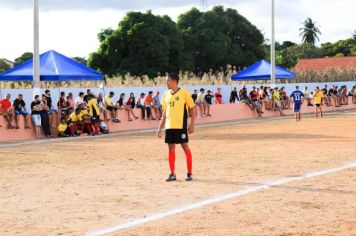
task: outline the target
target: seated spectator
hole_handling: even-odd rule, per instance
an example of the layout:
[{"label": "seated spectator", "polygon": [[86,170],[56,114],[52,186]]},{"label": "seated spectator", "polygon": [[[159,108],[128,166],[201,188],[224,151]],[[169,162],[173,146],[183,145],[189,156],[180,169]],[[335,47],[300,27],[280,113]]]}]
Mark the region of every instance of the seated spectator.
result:
[{"label": "seated spectator", "polygon": [[271,106],[270,101],[268,95],[268,87],[264,86],[266,87],[260,86],[263,88],[260,91],[261,111],[263,108],[263,106],[265,110],[271,110]]},{"label": "seated spectator", "polygon": [[7,122],[8,123],[7,126],[8,129],[12,129],[16,128],[12,125],[12,122],[14,118],[14,114],[12,109],[12,105],[10,100],[11,96],[10,94],[7,94],[5,98],[0,100],[0,115],[1,113]]},{"label": "seated spectator", "polygon": [[232,103],[236,103],[234,102],[239,101],[237,90],[237,89],[235,86],[231,92],[229,102]]},{"label": "seated spectator", "polygon": [[104,104],[106,109],[107,110],[111,113],[112,121],[116,123],[120,123],[121,121],[118,119],[117,114],[118,107],[113,104],[113,100],[112,100],[114,96],[114,92],[111,91],[108,96],[106,96],[104,100]]},{"label": "seated spectator", "polygon": [[338,101],[339,106],[344,105],[342,104],[341,95],[341,89],[338,88],[338,86],[335,86],[334,89],[334,96],[335,96],[337,101]]},{"label": "seated spectator", "polygon": [[21,114],[24,118],[25,125],[25,129],[30,129],[29,124],[29,114],[26,110],[26,104],[23,99],[23,95],[21,94],[19,94],[13,103],[13,107],[15,116],[15,128],[18,129],[19,129],[19,117]]},{"label": "seated spectator", "polygon": [[84,129],[82,119],[82,111],[80,107],[77,107],[74,112],[71,113],[67,122],[68,123],[71,135],[72,136],[76,136],[80,135],[81,132],[78,130],[82,130]]},{"label": "seated spectator", "polygon": [[145,99],[145,93],[141,93],[139,98],[138,98],[136,106],[141,109],[141,116],[142,120],[146,120],[146,114]]},{"label": "seated spectator", "polygon": [[58,110],[61,112],[61,119],[64,115],[65,118],[68,114],[69,116],[69,107],[65,96],[65,92],[61,92],[59,100],[57,103]]},{"label": "seated spectator", "polygon": [[356,103],[356,86],[353,86],[352,90],[351,88],[352,101],[355,105]]},{"label": "seated spectator", "polygon": [[335,94],[335,86],[331,86],[333,87],[329,89],[328,93],[329,97],[332,97],[330,98],[334,101],[335,107],[339,107],[340,105],[339,106],[339,101],[336,95]]},{"label": "seated spectator", "polygon": [[323,93],[323,97],[322,102],[323,106],[324,104],[329,107],[330,105],[331,107],[331,98],[328,93],[328,89],[326,84],[322,90],[321,90]]},{"label": "seated spectator", "polygon": [[286,115],[282,112],[281,105],[280,92],[276,86],[273,93],[273,100],[275,104],[275,108],[278,112],[279,110],[279,112],[281,116],[285,116]]},{"label": "seated spectator", "polygon": [[210,107],[212,104],[212,98],[214,97],[211,92],[212,91],[208,90],[207,93],[204,98],[205,104],[205,112],[204,110],[205,115],[210,117],[212,116],[210,112]]},{"label": "seated spectator", "polygon": [[311,104],[312,98],[310,95],[309,90],[308,92],[308,87],[306,86],[303,91],[304,97],[306,101],[307,99],[308,104],[306,105],[311,106],[313,106],[312,102]]},{"label": "seated spectator", "polygon": [[36,95],[34,98],[33,102],[31,104],[32,117],[32,121],[35,127],[36,139],[42,139],[41,128],[41,116],[40,114],[43,109],[42,103],[39,95]]},{"label": "seated spectator", "polygon": [[125,97],[125,93],[121,93],[120,96],[119,100],[117,102],[116,106],[120,109],[126,110],[128,114],[128,121],[133,121],[133,119],[131,119],[131,115],[132,115],[134,119],[138,119],[138,118],[134,113],[131,107],[132,106],[130,106],[125,103],[124,102]]},{"label": "seated spectator", "polygon": [[162,116],[162,106],[160,100],[160,96],[159,98],[160,93],[158,90],[156,94],[153,98],[153,109],[155,112],[157,119],[159,119],[160,120]]},{"label": "seated spectator", "polygon": [[84,94],[83,101],[83,102],[88,103],[89,99],[89,97],[88,96],[93,93],[91,91],[90,89],[87,89],[87,92],[85,96]]},{"label": "seated spectator", "polygon": [[84,100],[83,101],[84,93],[82,92],[80,92],[78,96],[75,100],[75,104],[74,109],[83,104]]},{"label": "seated spectator", "polygon": [[104,116],[104,120],[107,121],[108,121],[106,108],[105,107],[104,102],[103,93],[99,93],[98,97],[97,98],[97,102],[101,112],[102,112]]},{"label": "seated spectator", "polygon": [[263,116],[262,115],[262,113],[260,105],[259,94],[256,90],[256,87],[254,86],[252,91],[250,93],[250,99],[252,102],[252,104],[256,110],[258,118],[259,117]]},{"label": "seated spectator", "polygon": [[254,107],[251,100],[247,94],[247,90],[246,87],[243,87],[239,92],[240,99],[241,103],[243,103],[247,105],[251,110],[251,112],[254,108]]},{"label": "seated spectator", "polygon": [[205,111],[205,107],[206,103],[204,99],[205,95],[204,94],[204,90],[205,92],[204,88],[201,88],[195,103],[198,107],[199,109],[200,115],[197,116],[197,118],[201,117],[205,117],[206,116]]},{"label": "seated spectator", "polygon": [[41,119],[41,123],[42,129],[47,139],[48,138],[54,137],[51,134],[50,118],[49,115],[49,108],[47,104],[47,97],[44,93],[42,96],[42,98],[41,105],[43,109],[40,112]]},{"label": "seated spectator", "polygon": [[221,92],[221,88],[218,88],[214,95],[215,99],[215,104],[223,104],[222,94]]},{"label": "seated spectator", "polygon": [[282,87],[280,92],[281,96],[282,109],[286,109],[290,110],[291,108],[290,103],[291,105],[290,99],[285,89],[285,87]]},{"label": "seated spectator", "polygon": [[130,95],[128,101],[125,103],[128,105],[133,109],[134,109],[136,105],[136,101],[134,93],[130,93]]},{"label": "seated spectator", "polygon": [[[147,119],[151,119],[154,120],[157,118],[153,117],[152,111],[153,103],[153,91],[149,91],[148,95],[146,96],[144,101],[145,107],[147,114]],[[159,120],[158,117],[157,120]]]},{"label": "seated spectator", "polygon": [[69,128],[66,122],[65,118],[62,118],[59,125],[58,126],[58,137],[69,137],[71,133]]},{"label": "seated spectator", "polygon": [[344,84],[341,88],[341,100],[343,105],[348,105],[348,101],[347,86],[345,85]]}]

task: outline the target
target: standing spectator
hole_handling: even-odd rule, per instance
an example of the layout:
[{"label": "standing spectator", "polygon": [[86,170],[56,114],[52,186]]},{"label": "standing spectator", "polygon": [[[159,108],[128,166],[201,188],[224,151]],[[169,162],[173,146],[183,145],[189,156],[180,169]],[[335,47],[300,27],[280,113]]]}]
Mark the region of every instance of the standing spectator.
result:
[{"label": "standing spectator", "polygon": [[50,125],[52,125],[52,127],[55,127],[55,118],[57,119],[57,123],[59,122],[61,114],[57,109],[54,109],[53,102],[51,97],[51,93],[50,90],[45,90],[45,92],[47,103],[48,108],[49,107]]},{"label": "standing spectator", "polygon": [[319,87],[316,87],[316,90],[315,90],[313,95],[314,99],[314,103],[316,107],[315,108],[315,115],[317,119],[319,114],[318,110],[319,112],[320,110],[320,114],[321,118],[323,116],[322,111],[321,104],[323,96],[323,94],[320,90]]},{"label": "standing spectator", "polygon": [[117,114],[118,107],[116,106],[114,106],[113,102],[114,92],[111,91],[105,98],[104,101],[104,103],[106,110],[110,111],[113,122],[118,123],[122,122],[118,119]]},{"label": "standing spectator", "polygon": [[282,112],[281,108],[281,104],[280,93],[277,86],[276,88],[275,86],[273,94],[273,99],[275,106],[275,110],[276,108],[279,112],[281,116],[285,116],[286,115]]},{"label": "standing spectator", "polygon": [[311,102],[311,98],[309,94],[308,87],[306,86],[303,91],[304,97],[306,99],[308,103],[307,105],[309,106],[313,106],[313,104]]},{"label": "standing spectator", "polygon": [[256,87],[254,86],[252,91],[250,93],[250,98],[255,109],[256,109],[257,115],[259,117],[263,116],[262,115],[262,113],[260,105],[259,94],[256,90]]},{"label": "standing spectator", "polygon": [[75,100],[74,102],[73,94],[70,92],[69,91],[67,98],[67,107],[69,108],[73,108],[74,110],[75,104]]},{"label": "standing spectator", "polygon": [[92,135],[99,135],[100,133],[99,122],[100,124],[100,109],[98,105],[97,100],[92,93],[88,97],[89,117],[90,115],[91,125],[91,130]]},{"label": "standing spectator", "polygon": [[88,96],[92,93],[90,89],[87,89],[87,93],[88,94],[84,95],[83,100],[83,102],[88,103],[89,99],[89,97]]},{"label": "standing spectator", "polygon": [[83,92],[79,92],[79,94],[77,98],[75,100],[75,105],[74,109],[83,104],[84,100],[83,101],[84,93]]},{"label": "standing spectator", "polygon": [[151,91],[150,90],[148,94],[145,98],[144,102],[147,113],[147,119],[150,119],[155,120],[155,118],[154,118],[152,113],[153,99],[153,92]]},{"label": "standing spectator", "polygon": [[304,94],[299,90],[299,86],[296,86],[296,90],[289,96],[293,99],[294,104],[294,108],[295,116],[296,121],[300,121],[301,119],[301,112],[300,114],[301,105],[303,104],[304,100]]},{"label": "standing spectator", "polygon": [[260,95],[261,105],[261,109],[263,109],[263,106],[265,110],[271,110],[271,105],[270,100],[268,96],[268,87],[264,86],[262,90],[259,91],[262,91]]},{"label": "standing spectator", "polygon": [[215,97],[215,104],[223,104],[223,101],[221,92],[221,88],[218,88],[214,95]]},{"label": "standing spectator", "polygon": [[12,129],[16,128],[12,125],[12,122],[14,118],[14,114],[12,109],[12,105],[10,100],[11,96],[10,94],[7,94],[5,98],[0,100],[0,115],[1,113],[7,122],[8,123],[7,126],[8,129]]},{"label": "standing spectator", "polygon": [[30,129],[29,124],[29,114],[26,110],[26,104],[23,99],[23,95],[21,94],[19,94],[15,100],[14,99],[13,106],[14,109],[16,129],[19,129],[19,117],[21,114],[24,118],[25,125],[25,129]]},{"label": "standing spectator", "polygon": [[194,104],[196,101],[198,96],[197,92],[196,88],[191,96],[193,100]]},{"label": "standing spectator", "polygon": [[239,101],[237,90],[237,89],[235,86],[231,92],[229,101],[231,102],[229,103],[235,103],[235,101]]},{"label": "standing spectator", "polygon": [[205,98],[204,91],[205,91],[203,87],[202,89],[201,87],[200,92],[197,98],[195,103],[198,107],[200,112],[200,117],[198,114],[197,118],[204,117],[205,117],[205,103],[204,96]]},{"label": "standing spectator", "polygon": [[160,120],[162,116],[162,108],[159,95],[161,94],[159,93],[161,92],[157,91],[155,96],[153,98],[153,108],[155,112],[157,119],[159,119]]},{"label": "standing spectator", "polygon": [[208,90],[207,93],[204,98],[205,102],[205,109],[204,114],[205,112],[206,116],[211,116],[209,117],[213,116],[210,114],[210,107],[212,104],[212,100],[213,96],[210,90]]},{"label": "standing spectator", "polygon": [[50,121],[49,112],[49,108],[47,104],[47,98],[45,94],[43,94],[42,97],[42,103],[41,101],[42,110],[40,111],[41,121],[41,125],[44,133],[46,137],[47,138],[48,138],[52,137],[51,132]]},{"label": "standing spectator", "polygon": [[119,109],[123,109],[127,111],[128,115],[128,121],[133,121],[130,116],[132,115],[135,118],[133,119],[138,119],[138,118],[134,113],[131,107],[132,106],[130,106],[125,103],[124,102],[125,97],[125,93],[121,93],[119,100],[117,102],[117,107],[118,105]]},{"label": "standing spectator", "polygon": [[32,121],[35,127],[36,139],[40,139],[42,138],[41,129],[41,116],[40,114],[43,109],[42,105],[41,107],[41,102],[39,94],[38,96],[37,94],[34,98],[33,102],[31,104],[32,117]]},{"label": "standing spectator", "polygon": [[288,97],[286,90],[285,92],[285,87],[282,87],[281,90],[281,98],[283,103],[282,105],[283,109],[287,109],[290,110],[290,102],[289,95]]}]

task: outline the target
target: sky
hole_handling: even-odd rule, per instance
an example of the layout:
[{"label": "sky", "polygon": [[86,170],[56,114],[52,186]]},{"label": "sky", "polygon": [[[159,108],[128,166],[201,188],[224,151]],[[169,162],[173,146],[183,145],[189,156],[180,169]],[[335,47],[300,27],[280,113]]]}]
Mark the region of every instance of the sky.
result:
[{"label": "sky", "polygon": [[[53,49],[70,57],[77,56],[87,58],[91,52],[97,51],[99,44],[97,36],[101,29],[110,27],[116,29],[118,24],[128,11],[143,11],[152,10],[153,14],[168,15],[175,21],[179,15],[194,7],[198,8],[203,11],[211,9],[212,6],[219,5],[236,9],[240,14],[244,16],[264,34],[266,39],[271,39],[271,0],[206,0],[204,5],[201,0],[144,0],[138,1],[122,0],[40,0],[40,53]],[[356,28],[356,0],[296,0],[292,1],[282,0],[275,0],[276,41],[281,42],[286,41],[301,42],[298,29],[302,27],[302,23],[308,16],[317,23],[322,33],[319,43],[332,42],[351,37]],[[0,58],[13,60],[25,52],[33,51],[33,29],[32,0],[0,0]]]}]

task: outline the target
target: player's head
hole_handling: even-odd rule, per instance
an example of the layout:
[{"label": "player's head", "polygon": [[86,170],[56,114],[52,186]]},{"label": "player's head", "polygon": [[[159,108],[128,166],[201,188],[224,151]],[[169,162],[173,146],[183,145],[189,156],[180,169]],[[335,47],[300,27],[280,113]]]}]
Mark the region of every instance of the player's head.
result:
[{"label": "player's head", "polygon": [[316,87],[316,91],[319,91],[320,90],[319,87]]},{"label": "player's head", "polygon": [[168,75],[166,79],[166,83],[168,88],[171,89],[177,87],[179,82],[179,76],[176,74],[171,73],[171,74]]},{"label": "player's head", "polygon": [[294,87],[297,89],[295,90],[299,90],[299,86]]}]

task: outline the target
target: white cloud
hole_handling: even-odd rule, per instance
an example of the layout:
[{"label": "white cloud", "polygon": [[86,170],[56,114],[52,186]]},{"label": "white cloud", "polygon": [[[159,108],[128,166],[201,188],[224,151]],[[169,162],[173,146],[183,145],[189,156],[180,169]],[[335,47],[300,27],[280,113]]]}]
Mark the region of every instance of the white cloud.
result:
[{"label": "white cloud", "polygon": [[[40,48],[41,52],[53,49],[72,57],[77,56],[86,57],[92,52],[97,50],[99,44],[96,36],[102,28],[110,27],[115,28],[128,9],[133,10],[152,9],[154,14],[168,14],[174,21],[181,14],[194,6],[199,7],[201,1],[174,0],[170,1],[149,0],[139,2],[141,6],[135,6],[138,2],[125,0],[121,1],[94,1],[74,0],[72,5],[68,4],[68,0],[59,0],[55,1],[45,0],[40,0],[40,4],[45,2],[46,8],[41,7],[40,20]],[[350,37],[356,28],[356,14],[354,14],[356,4],[355,0],[302,0],[288,1],[276,0],[276,40],[281,42],[286,40],[300,42],[299,29],[302,23],[307,17],[311,17],[320,27],[322,34],[320,38],[322,42],[333,41]],[[33,2],[28,0],[0,0],[0,26],[1,31],[0,44],[0,56],[12,60],[27,51],[32,51],[32,10],[24,3]],[[260,29],[268,40],[270,37],[270,1],[262,0],[242,0],[238,1],[232,0],[225,0],[223,6],[234,8]],[[216,0],[207,0],[210,6],[223,3]],[[56,6],[63,10],[54,10]],[[85,2],[86,6],[78,7]]]}]

